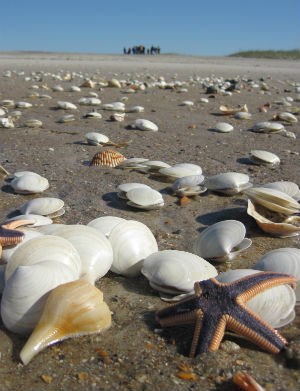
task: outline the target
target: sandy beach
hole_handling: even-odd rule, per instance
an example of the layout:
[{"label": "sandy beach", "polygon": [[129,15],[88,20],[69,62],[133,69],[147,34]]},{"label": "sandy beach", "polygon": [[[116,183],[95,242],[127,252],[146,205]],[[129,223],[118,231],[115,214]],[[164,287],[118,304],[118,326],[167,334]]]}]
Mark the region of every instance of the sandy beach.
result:
[{"label": "sandy beach", "polygon": [[[3,175],[1,179],[0,214],[2,223],[28,200],[41,196],[62,198],[67,212],[53,222],[67,224],[85,224],[100,216],[116,216],[141,222],[148,226],[156,238],[159,250],[173,249],[191,252],[196,237],[203,228],[219,221],[233,219],[242,221],[253,245],[229,263],[216,264],[218,271],[240,268],[250,268],[265,252],[282,247],[300,247],[299,238],[275,238],[261,231],[246,211],[246,198],[242,193],[227,197],[210,191],[196,196],[182,207],[169,189],[170,183],[140,172],[115,168],[89,166],[91,159],[102,147],[86,144],[85,133],[98,132],[106,135],[114,142],[129,142],[126,147],[118,149],[126,158],[137,157],[163,161],[171,165],[184,162],[200,165],[205,177],[231,171],[247,174],[254,185],[283,180],[292,181],[300,185],[300,148],[298,123],[286,124],[286,129],[297,138],[286,137],[282,134],[255,133],[249,130],[256,122],[269,121],[285,108],[277,102],[287,97],[293,98],[293,106],[300,107],[299,96],[295,86],[300,84],[300,69],[298,61],[164,55],[150,56],[49,53],[8,53],[0,53],[0,100],[26,101],[34,105],[28,109],[9,108],[9,112],[20,109],[22,114],[11,129],[0,128],[0,164],[10,173],[26,170],[33,171],[47,178],[51,186],[40,195],[15,194]],[[187,358],[194,326],[169,328],[162,330],[155,320],[155,311],[166,306],[144,276],[129,278],[110,272],[96,283],[112,312],[112,327],[103,333],[68,339],[44,350],[26,366],[21,364],[19,354],[27,338],[10,332],[0,322],[0,390],[38,391],[45,390],[181,390],[238,390],[231,379],[237,371],[249,372],[265,390],[297,390],[300,386],[300,313],[298,308],[295,320],[280,330],[291,347],[277,355],[268,354],[251,343],[232,335],[225,337],[218,352]],[[129,207],[117,196],[117,185],[128,182],[142,182],[161,192],[165,205],[160,210],[144,211]],[[124,123],[109,120],[112,112],[78,104],[79,99],[92,92],[96,92],[103,103],[115,102],[127,96],[126,107],[139,105],[145,108],[144,113],[126,113]],[[200,81],[206,79],[238,79],[241,88],[230,95],[208,94]],[[280,164],[275,167],[250,164],[249,152],[256,149],[269,151],[280,157]],[[219,105],[237,106],[246,104],[252,116],[249,121],[220,115]],[[158,125],[158,132],[140,131],[129,126],[138,118],[145,118]],[[175,88],[148,87],[149,83],[159,80],[182,82],[185,92]],[[229,122],[234,128],[231,133],[219,133],[212,130],[219,121]],[[99,83],[114,78],[129,84],[121,88],[100,87]],[[71,112],[56,109],[57,100],[75,103],[78,109]],[[82,88],[77,93],[69,87],[81,85],[86,78],[96,80],[95,88]],[[145,82],[146,88],[130,94],[125,90],[136,81]],[[23,125],[28,119],[40,119],[43,124],[41,128],[28,128]],[[58,122],[63,115],[72,113],[76,120],[65,124]],[[85,114],[94,109],[103,115],[101,119],[86,118]],[[179,375],[183,367],[194,376],[187,380]],[[267,112],[261,112],[259,108],[268,103],[272,104]],[[61,85],[64,91],[52,91],[55,85]],[[186,100],[194,102],[193,106],[182,105]],[[208,98],[208,103],[201,102],[201,98]],[[43,93],[52,98],[42,98]],[[250,81],[259,86],[254,88]]]}]

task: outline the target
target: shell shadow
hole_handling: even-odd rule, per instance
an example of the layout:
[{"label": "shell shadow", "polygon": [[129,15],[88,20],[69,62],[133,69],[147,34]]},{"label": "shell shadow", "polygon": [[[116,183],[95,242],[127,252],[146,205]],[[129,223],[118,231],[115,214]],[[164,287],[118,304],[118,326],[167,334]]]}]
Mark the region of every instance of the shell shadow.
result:
[{"label": "shell shadow", "polygon": [[103,201],[105,201],[109,207],[120,210],[128,210],[128,207],[125,200],[120,199],[117,192],[107,192],[109,193],[105,193],[102,197]]},{"label": "shell shadow", "polygon": [[6,184],[2,186],[1,189],[4,192],[10,194],[16,194],[14,190],[10,185]]},{"label": "shell shadow", "polygon": [[252,165],[253,165],[253,164],[249,158],[239,158],[235,161],[237,161],[237,163],[241,164]]}]

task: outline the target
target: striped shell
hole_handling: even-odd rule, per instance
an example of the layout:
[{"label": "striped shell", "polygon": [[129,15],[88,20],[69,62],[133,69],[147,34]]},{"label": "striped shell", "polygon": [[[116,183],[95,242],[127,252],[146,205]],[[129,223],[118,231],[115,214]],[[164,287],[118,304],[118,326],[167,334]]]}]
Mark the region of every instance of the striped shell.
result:
[{"label": "striped shell", "polygon": [[125,156],[124,156],[120,153],[116,151],[111,149],[106,149],[108,150],[101,151],[95,154],[90,164],[92,166],[100,166],[115,167],[121,163],[122,161],[126,160]]}]

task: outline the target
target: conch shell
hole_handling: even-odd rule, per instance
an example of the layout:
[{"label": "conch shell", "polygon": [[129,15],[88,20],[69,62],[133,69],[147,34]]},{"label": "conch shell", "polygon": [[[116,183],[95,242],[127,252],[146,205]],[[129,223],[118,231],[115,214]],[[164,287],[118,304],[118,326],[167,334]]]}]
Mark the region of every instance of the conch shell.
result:
[{"label": "conch shell", "polygon": [[103,300],[103,293],[93,285],[81,279],[61,285],[52,290],[48,297],[41,317],[39,321],[25,345],[21,351],[20,358],[25,365],[29,363],[33,357],[45,348],[57,342],[68,338],[101,332],[111,326],[111,313],[108,306]]}]

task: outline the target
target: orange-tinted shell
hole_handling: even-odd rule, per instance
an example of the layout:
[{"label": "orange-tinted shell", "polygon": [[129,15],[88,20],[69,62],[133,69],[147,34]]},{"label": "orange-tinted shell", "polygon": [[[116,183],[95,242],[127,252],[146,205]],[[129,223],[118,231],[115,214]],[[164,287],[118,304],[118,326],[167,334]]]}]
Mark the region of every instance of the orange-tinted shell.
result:
[{"label": "orange-tinted shell", "polygon": [[107,149],[107,150],[102,151],[95,154],[90,164],[92,166],[100,166],[115,167],[123,161],[126,160],[125,156],[120,153],[116,151],[111,149]]}]

